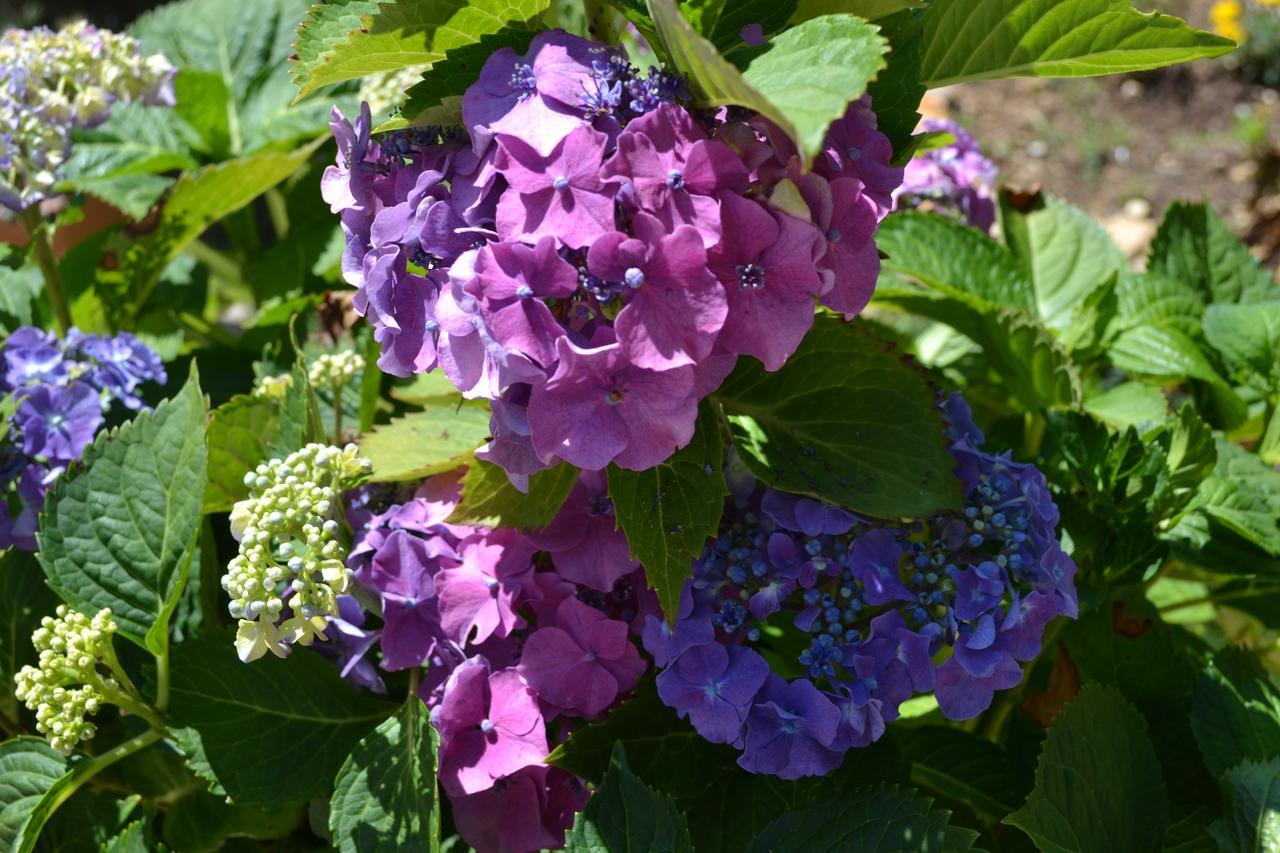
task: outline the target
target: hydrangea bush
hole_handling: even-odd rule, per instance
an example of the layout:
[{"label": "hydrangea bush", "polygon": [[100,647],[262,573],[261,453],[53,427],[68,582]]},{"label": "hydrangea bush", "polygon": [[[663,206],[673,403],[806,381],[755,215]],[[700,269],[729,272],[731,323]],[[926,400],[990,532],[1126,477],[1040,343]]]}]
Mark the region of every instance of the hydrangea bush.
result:
[{"label": "hydrangea bush", "polygon": [[1274,654],[1280,527],[1280,379],[1270,330],[1280,322],[1274,278],[1204,205],[1174,204],[1138,272],[1088,216],[1049,194],[1000,189],[995,168],[963,128],[916,112],[927,88],[1000,77],[1128,73],[1225,53],[1231,44],[1167,16],[1081,0],[792,3],[481,3],[180,0],[116,35],[85,25],[4,35],[0,185],[27,241],[0,254],[0,471],[0,639],[0,841],[12,849],[667,850],[1048,850],[1271,849],[1280,769],[1280,703]]}]

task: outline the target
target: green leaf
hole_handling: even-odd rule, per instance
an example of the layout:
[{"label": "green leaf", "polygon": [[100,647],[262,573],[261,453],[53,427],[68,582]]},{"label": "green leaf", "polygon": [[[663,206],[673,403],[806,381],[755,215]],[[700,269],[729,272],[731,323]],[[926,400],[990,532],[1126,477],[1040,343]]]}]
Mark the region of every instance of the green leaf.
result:
[{"label": "green leaf", "polygon": [[1045,327],[1025,312],[1018,309],[1006,308],[983,316],[979,341],[988,357],[996,367],[1005,385],[1028,409],[1051,408],[1058,406],[1073,407],[1079,404],[1081,396],[1080,380],[1072,360],[1063,347]]},{"label": "green leaf", "polygon": [[886,67],[868,87],[878,121],[878,130],[889,138],[894,155],[893,165],[903,167],[913,152],[913,134],[920,121],[919,105],[927,89],[920,80],[920,61],[921,27],[912,12],[902,12],[877,22],[882,33],[892,43]]},{"label": "green leaf", "polygon": [[492,527],[503,527],[520,530],[541,527],[551,522],[578,480],[579,470],[565,462],[529,476],[528,490],[522,493],[512,484],[507,474],[500,466],[479,459],[470,459],[461,481],[462,490],[459,502],[449,518],[450,523]]},{"label": "green leaf", "polygon": [[849,104],[865,93],[868,84],[886,64],[884,57],[889,44],[872,25],[850,15],[828,15],[808,20],[771,39],[767,51],[757,54],[742,73],[719,54],[713,44],[696,33],[672,0],[648,0],[649,10],[662,41],[678,68],[686,73],[706,104],[744,106],[774,121],[796,143],[805,166],[819,151],[829,125],[844,114]]},{"label": "green leaf", "polygon": [[148,853],[153,849],[146,838],[146,825],[144,821],[139,820],[131,823],[121,832],[102,846],[102,853]]},{"label": "green leaf", "polygon": [[58,603],[58,598],[47,586],[44,575],[33,553],[12,548],[0,555],[0,686],[0,712],[10,719],[18,719],[18,705],[13,693],[14,677],[22,666],[37,664],[37,657],[31,642],[31,634],[39,625],[42,618],[52,614]]},{"label": "green leaf", "polygon": [[197,773],[217,781],[235,803],[271,808],[308,799],[326,789],[355,744],[394,711],[393,705],[352,688],[328,661],[309,650],[300,650],[286,660],[270,657],[246,665],[237,658],[231,633],[218,632],[184,643],[174,658],[169,715],[172,732]]},{"label": "green leaf", "polygon": [[706,741],[659,699],[650,681],[638,688],[634,698],[613,709],[604,721],[578,728],[546,760],[598,784],[607,771],[616,742],[624,745],[635,773],[669,796],[688,817],[690,831],[697,853],[741,853],[775,815],[798,809],[818,800],[838,797],[852,787],[886,782],[905,783],[908,769],[896,756],[887,737],[865,749],[851,750],[842,766],[828,775],[792,781],[747,773],[736,764],[738,750]]},{"label": "green leaf", "polygon": [[21,326],[31,324],[33,317],[32,309],[43,294],[44,282],[39,269],[33,265],[25,266],[14,269],[0,264],[0,321],[3,321],[6,332],[11,332]]},{"label": "green leaf", "polygon": [[227,803],[224,796],[220,797],[200,788],[176,800],[164,813],[161,829],[162,838],[171,848],[188,853],[211,853],[222,848],[228,838],[251,838],[268,840],[286,837],[302,822],[304,808],[302,804],[288,805],[267,810]]},{"label": "green leaf", "polygon": [[919,851],[943,851],[959,853],[971,850],[978,836],[976,831],[948,825],[951,812],[933,808],[932,800],[915,795],[913,791],[891,785],[850,791],[833,800],[813,804],[774,820],[747,848],[747,853],[802,853],[819,850],[854,850],[864,853]]},{"label": "green leaf", "polygon": [[423,72],[422,79],[407,90],[398,118],[379,126],[379,132],[403,126],[461,124],[461,100],[464,93],[476,80],[486,60],[497,50],[508,47],[520,55],[526,52],[535,32],[527,28],[514,27],[483,35],[477,42],[448,50],[443,57]]},{"label": "green leaf", "polygon": [[1244,378],[1248,383],[1262,390],[1271,390],[1280,386],[1280,300],[1244,304],[1212,304],[1204,313],[1204,331],[1209,343],[1221,353],[1228,368]]},{"label": "green leaf", "polygon": [[1136,852],[1159,850],[1168,816],[1164,785],[1143,717],[1115,689],[1087,684],[1073,701],[1062,710],[1049,728],[1036,770],[1035,785],[1024,806],[1003,821],[1024,830],[1044,853],[1120,850]]},{"label": "green leaf", "polygon": [[1123,329],[1145,324],[1157,324],[1174,327],[1192,337],[1199,334],[1205,303],[1201,294],[1193,284],[1158,272],[1150,271],[1141,275],[1125,273],[1118,277],[1116,289],[1117,303],[1117,324]]},{"label": "green leaf", "polygon": [[865,323],[846,324],[822,315],[783,368],[768,374],[756,361],[744,359],[715,395],[728,414],[733,438],[750,470],[764,481],[784,490],[815,495],[862,513],[884,517],[920,516],[960,505],[960,488],[931,386],[919,370],[891,351],[892,345],[873,337]]},{"label": "green leaf", "polygon": [[977,735],[946,726],[930,725],[902,731],[897,739],[904,758],[912,762],[912,781],[947,798],[967,805],[979,814],[994,819],[1000,819],[1014,810],[1021,799],[1013,780],[1008,759],[1003,747]]},{"label": "green leaf", "polygon": [[143,173],[127,173],[98,177],[81,177],[68,182],[68,187],[92,195],[123,212],[136,221],[142,221],[154,206],[174,183],[173,179],[165,176]]},{"label": "green leaf", "polygon": [[868,20],[874,20],[892,15],[904,10],[927,8],[927,3],[922,0],[800,0],[787,22],[794,24],[826,14],[853,14]]},{"label": "green leaf", "polygon": [[921,75],[932,89],[968,81],[1025,76],[1052,77],[1080,77],[1140,71],[1197,59],[1219,56],[1236,48],[1231,40],[1190,28],[1177,18],[1157,13],[1141,13],[1131,7],[1130,0],[949,0],[933,3],[924,18],[925,33]]},{"label": "green leaf", "polygon": [[83,458],[83,466],[58,480],[47,496],[38,536],[40,561],[52,587],[67,603],[89,614],[109,606],[122,635],[157,654],[168,648],[167,623],[187,578],[199,531],[208,457],[205,439],[206,408],[193,362],[191,375],[179,394],[115,430],[100,432]]},{"label": "green leaf", "polygon": [[584,810],[575,816],[573,827],[566,833],[565,848],[570,853],[626,853],[643,850],[658,853],[692,853],[693,849],[686,820],[671,799],[650,787],[630,770],[622,743],[614,746],[608,770]]},{"label": "green leaf", "polygon": [[209,475],[203,502],[204,513],[229,511],[234,503],[247,497],[248,490],[244,483],[244,475],[269,458],[268,446],[279,429],[281,402],[273,398],[238,394],[211,412],[208,429]]},{"label": "green leaf", "polygon": [[1227,770],[1245,760],[1264,761],[1280,754],[1280,693],[1269,681],[1266,674],[1247,651],[1229,647],[1217,653],[1204,670],[1197,681],[1191,716],[1191,726],[1207,767],[1215,778],[1222,776]]},{"label": "green leaf", "polygon": [[1156,386],[1135,382],[1126,382],[1093,396],[1085,397],[1083,408],[1096,417],[1114,426],[1120,427],[1135,426],[1139,427],[1156,425],[1164,422],[1167,417],[1168,406],[1164,396]]},{"label": "green leaf", "polygon": [[1038,194],[1027,210],[1012,206],[1007,192],[1001,195],[1002,225],[1007,243],[1033,284],[1036,314],[1046,326],[1060,334],[1065,332],[1087,296],[1108,279],[1127,268],[1126,257],[1113,242],[1101,225],[1081,210],[1055,197]]},{"label": "green leaf", "polygon": [[23,736],[0,744],[0,848],[11,851],[27,825],[32,813],[48,790],[66,773],[66,759],[54,750],[41,738]]},{"label": "green leaf", "polygon": [[324,437],[314,391],[309,384],[308,372],[304,361],[300,358],[290,372],[292,380],[286,391],[279,410],[279,425],[273,437],[269,440],[267,458],[283,458],[311,441],[323,441]]},{"label": "green leaf", "polygon": [[1188,377],[1221,385],[1226,383],[1204,353],[1199,343],[1185,332],[1174,326],[1161,323],[1138,325],[1121,332],[1109,348],[1108,354],[1115,367],[1135,373],[1160,377]]},{"label": "green leaf", "polygon": [[1147,268],[1193,285],[1208,302],[1258,302],[1275,299],[1274,275],[1259,263],[1242,243],[1208,205],[1177,202],[1169,207],[1152,241]]},{"label": "green leaf", "polygon": [[1007,249],[981,232],[941,216],[910,211],[891,214],[882,222],[876,236],[877,247],[889,256],[883,263],[885,269],[916,280],[946,296],[981,301],[970,303],[978,307],[1005,306],[1034,311],[1036,307],[1036,291],[1030,275]]},{"label": "green leaf", "polygon": [[664,612],[671,621],[675,619],[684,582],[691,575],[692,563],[708,540],[718,532],[727,492],[723,474],[724,448],[717,411],[711,404],[704,404],[700,409],[695,433],[690,443],[662,464],[641,472],[629,471],[611,465],[608,470],[609,493],[620,526],[625,534],[633,555],[644,567],[649,586],[657,592]]},{"label": "green leaf", "polygon": [[1280,556],[1280,472],[1236,444],[1219,437],[1217,441],[1217,459],[1213,474],[1203,480],[1180,523],[1170,533],[1172,538],[1185,540],[1199,548],[1209,543],[1213,525],[1219,525],[1273,556]]},{"label": "green leaf", "polygon": [[329,812],[329,824],[338,850],[353,853],[389,846],[394,849],[439,850],[439,811],[436,788],[436,757],[438,737],[429,722],[427,709],[416,695],[411,695],[400,711],[380,724],[356,745],[338,772]]},{"label": "green leaf", "polygon": [[[482,35],[497,33],[508,26],[529,21],[547,10],[550,0],[401,0],[395,3],[372,4],[358,0],[354,3],[341,3],[331,13],[312,16],[300,27],[292,75],[301,99],[321,86],[409,66],[430,64],[444,59],[447,51],[477,42]],[[360,17],[353,28],[353,14]]]},{"label": "green leaf", "polygon": [[262,193],[284,180],[309,158],[317,142],[292,152],[269,152],[214,165],[183,175],[174,186],[153,232],[132,244],[124,254],[119,269],[100,272],[97,284],[104,302],[123,320],[136,317],[168,265],[212,223],[242,208]]},{"label": "green leaf", "polygon": [[1280,848],[1280,756],[1274,756],[1267,762],[1246,762],[1231,770],[1221,782],[1226,807],[1224,817],[1210,826],[1209,831],[1224,853],[1269,853]]},{"label": "green leaf", "polygon": [[482,409],[445,403],[411,413],[376,427],[359,439],[361,453],[373,462],[372,482],[395,482],[420,479],[431,474],[452,470],[468,463],[470,454],[489,438],[489,413]]}]

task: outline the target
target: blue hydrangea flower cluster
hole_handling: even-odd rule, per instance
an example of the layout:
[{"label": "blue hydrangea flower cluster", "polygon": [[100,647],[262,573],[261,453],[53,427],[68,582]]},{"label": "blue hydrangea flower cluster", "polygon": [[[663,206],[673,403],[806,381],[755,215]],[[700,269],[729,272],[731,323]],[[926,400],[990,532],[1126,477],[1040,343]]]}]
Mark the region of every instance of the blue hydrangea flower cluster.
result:
[{"label": "blue hydrangea flower cluster", "polygon": [[1075,565],[1060,547],[1055,530],[1059,515],[1042,474],[1033,466],[980,450],[983,440],[964,401],[956,395],[942,405],[950,423],[951,448],[966,494],[965,509],[907,523],[868,519],[815,500],[762,487],[749,477],[735,478],[732,503],[718,538],[708,544],[683,592],[682,605],[674,629],[657,617],[649,619],[643,641],[662,671],[657,680],[659,695],[709,740],[741,748],[740,766],[789,779],[826,773],[839,766],[846,751],[876,741],[912,695],[933,691],[944,716],[963,721],[988,708],[995,691],[1010,688],[1022,681],[1022,663],[1038,656],[1045,625],[1057,615],[1076,616]]},{"label": "blue hydrangea flower cluster", "polygon": [[69,155],[72,130],[94,127],[106,120],[114,103],[136,101],[152,105],[174,105],[173,79],[176,72],[163,55],[144,56],[137,40],[78,21],[56,31],[43,27],[27,30],[9,29],[0,38],[0,203],[18,213],[47,197],[57,182],[57,170]]},{"label": "blue hydrangea flower cluster", "polygon": [[128,332],[106,338],[72,329],[64,339],[34,327],[23,327],[12,333],[0,348],[0,393],[10,395],[16,404],[12,415],[6,420],[0,440],[0,548],[15,547],[35,551],[36,516],[43,506],[45,492],[70,463],[77,461],[98,430],[113,401],[135,411],[144,405],[136,391],[146,380],[162,383],[168,378],[158,355]]}]

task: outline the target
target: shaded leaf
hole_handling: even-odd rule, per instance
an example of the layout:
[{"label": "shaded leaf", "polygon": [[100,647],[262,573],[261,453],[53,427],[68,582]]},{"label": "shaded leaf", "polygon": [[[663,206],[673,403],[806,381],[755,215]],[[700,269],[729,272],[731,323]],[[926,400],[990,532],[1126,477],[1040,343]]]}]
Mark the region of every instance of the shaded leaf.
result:
[{"label": "shaded leaf", "polygon": [[1257,302],[1275,298],[1275,281],[1272,273],[1260,264],[1210,207],[1202,203],[1175,202],[1166,211],[1149,249],[1148,269],[1194,285],[1207,302]]},{"label": "shaded leaf", "polygon": [[1226,810],[1224,817],[1210,826],[1209,831],[1224,853],[1268,853],[1280,848],[1280,756],[1274,756],[1267,762],[1246,762],[1230,771],[1222,781]]},{"label": "shaded leaf", "polygon": [[582,812],[575,816],[573,826],[566,834],[565,849],[571,853],[627,853],[631,851],[653,851],[657,853],[692,853],[693,849],[685,819],[671,799],[647,785],[630,770],[622,743],[614,746],[609,766],[600,784]]},{"label": "shaded leaf", "polygon": [[665,462],[648,470],[637,472],[610,466],[608,470],[609,493],[618,521],[629,543],[632,555],[643,564],[649,585],[657,592],[664,612],[670,620],[674,620],[684,582],[691,575],[692,561],[699,556],[707,540],[718,532],[727,490],[723,474],[724,449],[717,412],[711,404],[704,404],[699,411],[696,431],[690,443]]},{"label": "shaded leaf", "polygon": [[1217,654],[1200,675],[1197,681],[1191,716],[1191,726],[1207,767],[1216,779],[1244,760],[1265,761],[1280,754],[1280,693],[1269,681],[1266,674],[1247,651],[1228,647]]},{"label": "shaded leaf", "polygon": [[209,463],[209,476],[203,503],[205,513],[229,511],[234,503],[247,497],[248,489],[244,482],[244,476],[262,462],[270,458],[268,448],[279,428],[281,401],[261,396],[239,395],[211,411],[208,429]]},{"label": "shaded leaf", "polygon": [[756,361],[744,359],[715,395],[729,416],[733,439],[750,469],[761,479],[784,490],[816,495],[855,511],[885,517],[924,515],[960,504],[960,489],[932,389],[922,372],[891,351],[893,346],[872,336],[866,324],[849,325],[822,315],[783,368],[768,374]]},{"label": "shaded leaf", "polygon": [[32,812],[45,794],[66,772],[66,759],[50,747],[43,738],[23,736],[0,744],[0,848],[11,851],[27,824]]}]

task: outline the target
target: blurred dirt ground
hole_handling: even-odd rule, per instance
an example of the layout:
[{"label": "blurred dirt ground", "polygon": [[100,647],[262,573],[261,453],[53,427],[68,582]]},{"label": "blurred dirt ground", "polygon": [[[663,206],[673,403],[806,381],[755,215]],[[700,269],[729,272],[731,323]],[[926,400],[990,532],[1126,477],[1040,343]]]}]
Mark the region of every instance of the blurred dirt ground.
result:
[{"label": "blurred dirt ground", "polygon": [[[1133,255],[1142,254],[1161,212],[1173,199],[1207,200],[1265,261],[1275,266],[1280,259],[1280,91],[1243,82],[1227,60],[1206,60],[1152,72],[1116,77],[1067,80],[1025,79],[968,84],[930,92],[924,111],[949,115],[971,131],[1000,167],[1002,183],[1023,188],[1038,186],[1082,207],[1106,223],[1121,245]],[[1137,5],[1182,16],[1195,26],[1208,29],[1210,0],[1157,0]]]}]

